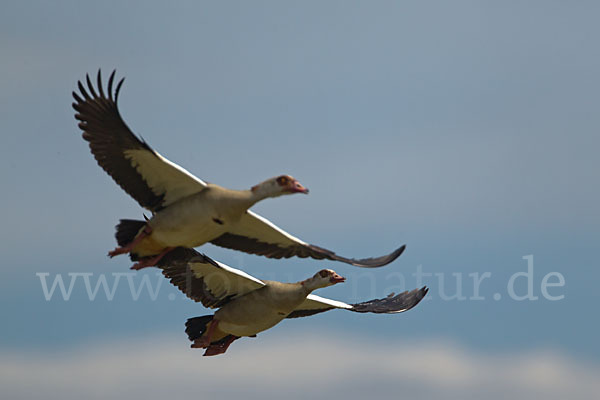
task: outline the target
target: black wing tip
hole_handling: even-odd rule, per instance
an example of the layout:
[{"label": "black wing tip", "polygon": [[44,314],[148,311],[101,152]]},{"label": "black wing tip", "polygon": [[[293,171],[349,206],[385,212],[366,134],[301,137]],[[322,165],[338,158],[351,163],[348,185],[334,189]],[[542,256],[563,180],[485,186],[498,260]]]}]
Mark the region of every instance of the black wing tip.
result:
[{"label": "black wing tip", "polygon": [[[98,99],[103,99],[116,102],[121,86],[125,79],[124,76],[118,83],[114,95],[114,101],[113,98],[113,93],[112,89],[114,77],[116,73],[116,69],[113,70],[109,77],[108,84],[108,97],[105,95],[102,83],[102,77],[101,68],[98,69],[96,81],[97,87],[94,86],[90,77],[89,73],[85,73],[85,84],[87,84],[87,89],[82,80],[77,80],[77,86],[79,90],[79,94],[73,90],[72,94],[77,103],[85,103],[86,101],[90,101]],[[83,99],[79,96],[83,94]],[[97,88],[98,94],[96,91]]]},{"label": "black wing tip", "polygon": [[406,245],[404,244],[395,250],[391,253],[387,255],[375,258],[364,259],[360,260],[351,260],[351,264],[359,267],[368,268],[377,268],[385,266],[396,260],[406,249]]},{"label": "black wing tip", "polygon": [[406,310],[413,308],[420,303],[422,299],[426,296],[430,289],[426,286],[421,287],[423,288],[418,289],[414,289],[413,291],[414,293],[416,290],[415,299],[414,303]]},{"label": "black wing tip", "polygon": [[307,244],[308,249],[312,250],[312,254],[298,255],[301,257],[305,257],[309,256],[316,259],[326,259],[343,262],[357,267],[366,268],[377,268],[385,266],[395,260],[407,249],[405,244],[401,246],[393,252],[383,256],[370,258],[360,259],[349,258],[338,255],[332,251],[315,245]]},{"label": "black wing tip", "polygon": [[116,89],[115,90],[115,105],[118,101],[118,99],[119,93],[123,83],[124,83],[125,77],[121,78],[117,85]]},{"label": "black wing tip", "polygon": [[391,261],[389,262],[393,261],[403,254],[406,249],[406,244],[404,244],[390,254]]},{"label": "black wing tip", "polygon": [[408,297],[409,296],[414,295],[414,299],[413,303],[405,310],[409,310],[413,308],[420,303],[422,299],[426,296],[430,289],[426,286],[421,287],[423,288],[418,289],[418,288],[406,293]]},{"label": "black wing tip", "polygon": [[395,250],[387,256],[383,256],[390,259],[389,263],[390,262],[391,262],[398,258],[399,256],[403,254],[406,249],[406,244],[404,244]]},{"label": "black wing tip", "polygon": [[430,289],[426,285],[421,288],[414,289],[410,291],[405,291],[396,295],[393,293],[384,298],[371,300],[356,304],[352,304],[352,311],[363,313],[368,313],[387,314],[400,313],[411,309],[421,302]]}]

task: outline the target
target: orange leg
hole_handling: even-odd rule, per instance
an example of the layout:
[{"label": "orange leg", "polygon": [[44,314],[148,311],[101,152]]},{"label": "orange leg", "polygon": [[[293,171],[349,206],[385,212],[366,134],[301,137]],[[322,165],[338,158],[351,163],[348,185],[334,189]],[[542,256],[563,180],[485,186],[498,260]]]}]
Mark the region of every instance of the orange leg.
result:
[{"label": "orange leg", "polygon": [[169,252],[175,248],[172,247],[166,247],[161,253],[154,257],[146,257],[142,259],[131,267],[132,270],[139,270],[148,267],[154,266]]},{"label": "orange leg", "polygon": [[117,255],[129,253],[142,239],[148,236],[153,232],[150,226],[146,225],[142,232],[129,244],[123,247],[118,247],[108,253],[108,256],[112,258]]},{"label": "orange leg", "polygon": [[193,348],[204,348],[209,347],[212,340],[212,336],[219,322],[220,321],[214,318],[213,318],[211,322],[205,335],[204,335],[200,338],[195,340],[193,344],[190,346]]},{"label": "orange leg", "polygon": [[203,355],[204,356],[213,356],[225,353],[232,342],[240,338],[238,336],[230,335],[225,342],[219,345],[212,345],[208,346],[208,347]]}]

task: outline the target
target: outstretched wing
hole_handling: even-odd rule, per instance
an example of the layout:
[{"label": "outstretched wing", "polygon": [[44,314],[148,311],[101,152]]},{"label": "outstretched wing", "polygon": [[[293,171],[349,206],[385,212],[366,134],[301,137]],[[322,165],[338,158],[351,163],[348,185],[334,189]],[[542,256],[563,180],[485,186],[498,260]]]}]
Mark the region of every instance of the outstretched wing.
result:
[{"label": "outstretched wing", "polygon": [[242,271],[228,266],[212,259],[190,248],[179,247],[166,254],[157,265],[161,269],[164,276],[168,278],[173,285],[177,287],[188,297],[197,302],[201,302],[206,308],[218,308],[237,297],[260,288],[265,285],[262,281]]},{"label": "outstretched wing", "polygon": [[74,117],[80,121],[79,126],[83,131],[83,138],[88,141],[92,153],[100,166],[114,179],[116,183],[139,203],[142,207],[155,212],[184,197],[203,190],[207,184],[181,167],[171,162],[152,149],[147,143],[133,134],[121,117],[117,105],[118,95],[124,78],[119,81],[113,94],[113,86],[115,71],[110,75],[107,89],[108,97],[104,92],[100,70],[97,77],[97,91],[86,74],[87,91],[83,83],[78,82],[79,93],[72,92],[76,101],[72,106],[77,112]]},{"label": "outstretched wing", "polygon": [[403,292],[397,295],[391,294],[387,297],[382,299],[377,299],[355,304],[348,304],[314,295],[309,295],[306,300],[291,313],[287,318],[292,318],[303,317],[312,315],[334,309],[343,309],[356,312],[365,313],[384,313],[388,314],[399,313],[409,310],[418,304],[428,292],[428,287]]},{"label": "outstretched wing", "polygon": [[344,262],[356,266],[370,268],[385,266],[396,259],[405,250],[405,244],[388,255],[374,258],[358,259],[353,259],[340,256],[329,250],[306,243],[284,231],[266,219],[248,210],[242,217],[238,223],[231,227],[229,231],[211,242],[213,244],[227,248],[265,256],[269,258],[289,258],[295,256],[303,258],[310,257],[316,259],[325,259]]}]

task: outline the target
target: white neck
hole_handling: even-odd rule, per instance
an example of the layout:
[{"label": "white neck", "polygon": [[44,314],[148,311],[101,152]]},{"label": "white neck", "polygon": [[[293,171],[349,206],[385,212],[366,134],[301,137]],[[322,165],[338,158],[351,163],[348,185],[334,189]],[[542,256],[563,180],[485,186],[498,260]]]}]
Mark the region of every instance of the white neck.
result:
[{"label": "white neck", "polygon": [[326,283],[321,280],[316,279],[313,277],[310,278],[300,282],[303,287],[307,292],[307,294],[308,294],[317,289],[322,288],[328,286]]},{"label": "white neck", "polygon": [[273,193],[271,187],[264,185],[260,184],[255,186],[247,192],[250,192],[250,197],[253,201],[255,203],[264,199],[272,197],[277,197],[283,193]]}]

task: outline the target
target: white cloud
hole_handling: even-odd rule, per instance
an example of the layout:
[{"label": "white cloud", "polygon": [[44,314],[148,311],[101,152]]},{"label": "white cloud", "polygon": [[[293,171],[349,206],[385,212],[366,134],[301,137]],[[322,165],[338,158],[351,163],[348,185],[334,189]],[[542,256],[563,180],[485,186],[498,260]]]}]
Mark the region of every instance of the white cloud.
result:
[{"label": "white cloud", "polygon": [[388,396],[408,398],[443,397],[447,399],[483,398],[490,399],[543,398],[547,399],[578,398],[593,398],[600,390],[600,366],[581,362],[549,351],[499,355],[485,355],[463,349],[452,344],[437,342],[405,344],[369,340],[363,337],[338,338],[333,334],[303,334],[280,339],[266,337],[268,333],[257,339],[246,339],[236,342],[225,356],[206,358],[198,351],[187,348],[183,338],[157,337],[88,346],[60,354],[53,352],[23,354],[18,352],[4,354],[0,360],[0,387],[5,398],[30,398],[43,396],[47,399],[113,398],[146,399],[180,398],[187,396],[202,399],[215,396],[220,399],[237,398],[241,395],[248,399],[276,396],[290,398],[323,397],[344,399]]}]

